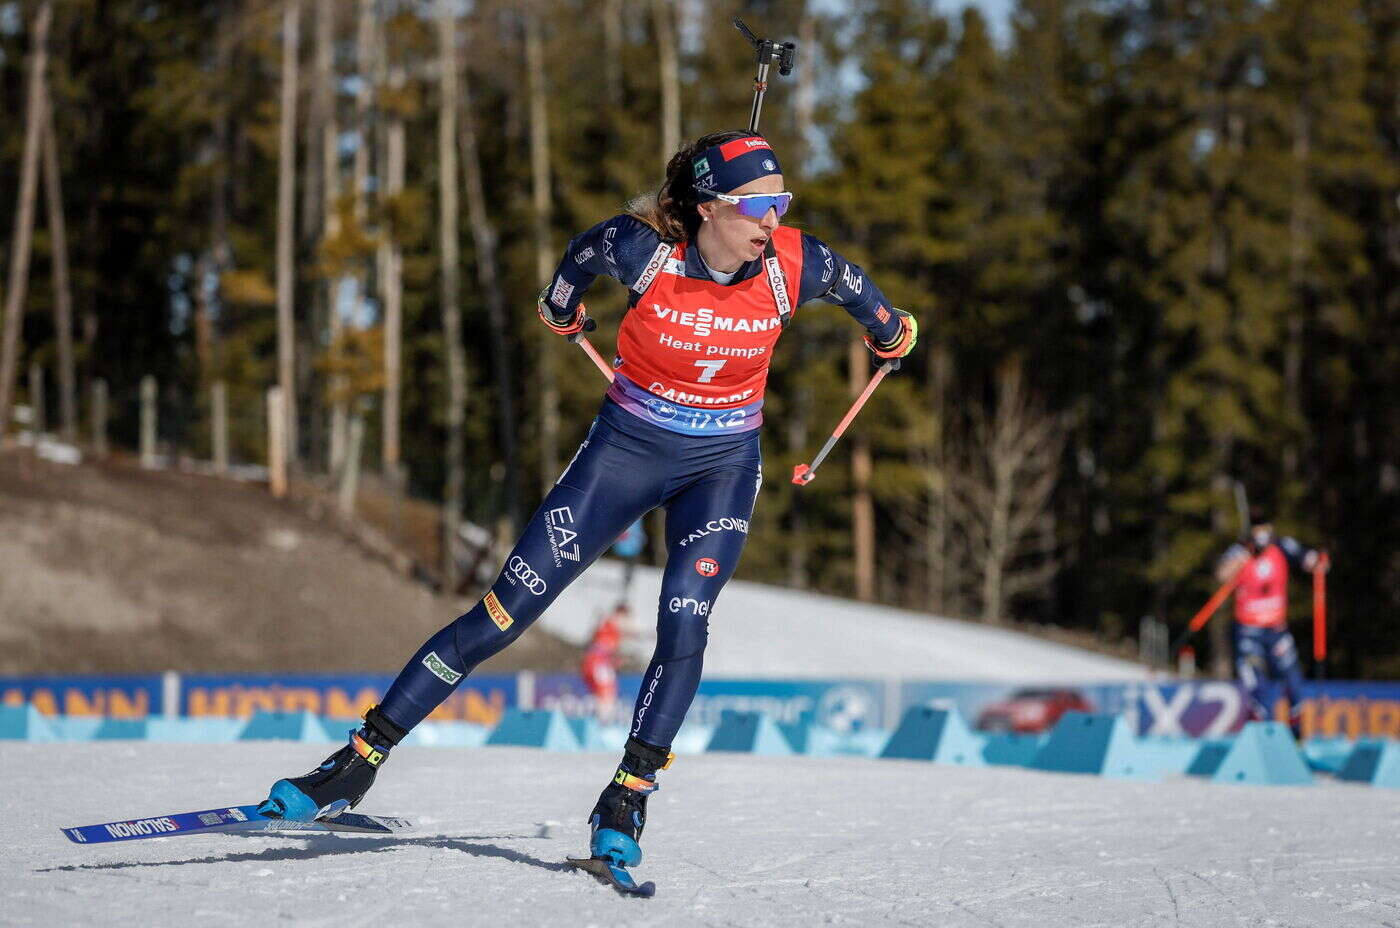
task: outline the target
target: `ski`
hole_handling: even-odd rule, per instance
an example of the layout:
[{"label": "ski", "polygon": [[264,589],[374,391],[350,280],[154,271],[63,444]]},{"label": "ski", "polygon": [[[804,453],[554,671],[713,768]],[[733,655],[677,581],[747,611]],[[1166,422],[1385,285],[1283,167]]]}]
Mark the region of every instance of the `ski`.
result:
[{"label": "ski", "polygon": [[604,884],[612,887],[621,894],[649,898],[655,895],[656,885],[649,881],[641,884],[637,884],[626,868],[615,864],[607,857],[591,857],[581,858],[567,857],[566,862],[575,868],[591,874]]},{"label": "ski", "polygon": [[412,829],[412,822],[402,818],[344,812],[334,818],[311,821],[298,821],[276,818],[259,813],[257,805],[245,805],[62,828],[62,832],[73,843],[92,844],[227,831],[276,831],[337,832],[386,835],[400,833]]}]

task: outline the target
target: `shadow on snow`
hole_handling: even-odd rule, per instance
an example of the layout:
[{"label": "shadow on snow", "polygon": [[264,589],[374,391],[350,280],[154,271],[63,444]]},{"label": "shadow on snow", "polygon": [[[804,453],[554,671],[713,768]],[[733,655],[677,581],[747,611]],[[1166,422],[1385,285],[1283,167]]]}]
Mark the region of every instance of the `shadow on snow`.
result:
[{"label": "shadow on snow", "polygon": [[494,858],[527,865],[554,872],[574,872],[573,868],[562,862],[548,861],[523,852],[492,844],[473,843],[479,841],[509,839],[538,839],[534,835],[491,835],[456,838],[388,838],[366,837],[347,838],[331,835],[264,835],[256,837],[284,837],[288,839],[309,842],[306,846],[294,848],[270,848],[259,852],[235,853],[169,861],[134,861],[60,866],[37,869],[36,873],[95,871],[177,866],[196,864],[309,860],[336,855],[385,852],[407,847],[419,847],[455,850],[477,857]]}]

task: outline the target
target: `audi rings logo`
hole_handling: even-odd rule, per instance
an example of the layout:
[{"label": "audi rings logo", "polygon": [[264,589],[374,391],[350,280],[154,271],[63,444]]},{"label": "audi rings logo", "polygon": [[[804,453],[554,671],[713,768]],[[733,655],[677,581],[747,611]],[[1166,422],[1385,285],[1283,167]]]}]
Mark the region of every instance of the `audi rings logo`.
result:
[{"label": "audi rings logo", "polygon": [[537,574],[530,564],[518,556],[513,556],[508,564],[508,568],[513,577],[519,580],[528,591],[537,596],[544,594],[547,590],[547,585],[545,580]]}]

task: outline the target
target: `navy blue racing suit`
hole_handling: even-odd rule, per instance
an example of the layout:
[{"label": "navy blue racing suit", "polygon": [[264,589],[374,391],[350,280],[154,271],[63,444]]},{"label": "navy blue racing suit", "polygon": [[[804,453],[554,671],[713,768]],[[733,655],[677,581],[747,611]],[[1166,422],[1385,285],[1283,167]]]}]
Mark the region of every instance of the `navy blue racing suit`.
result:
[{"label": "navy blue racing suit", "polygon": [[[668,557],[658,607],[657,644],[632,716],[631,735],[651,745],[669,749],[699,685],[711,611],[740,558],[761,479],[758,430],[714,431],[698,435],[680,430],[681,415],[671,422],[651,421],[608,398],[604,402],[583,444],[529,523],[482,602],[431,637],[405,666],[380,703],[380,712],[403,729],[411,729],[441,703],[479,663],[509,645],[537,619],[561,591],[609,547],[628,526],[654,508],[665,508]],[[597,274],[610,274],[632,290],[658,246],[658,234],[632,216],[617,216],[573,239],[556,273],[552,289],[561,307],[573,308]],[[888,342],[901,328],[885,308],[885,298],[863,272],[813,237],[802,234],[803,261],[797,304],[819,298],[842,306],[880,342]],[[719,284],[692,247],[669,273],[723,288],[757,276],[762,262],[748,261],[727,284]],[[723,306],[723,291],[714,291],[717,305]]]}]

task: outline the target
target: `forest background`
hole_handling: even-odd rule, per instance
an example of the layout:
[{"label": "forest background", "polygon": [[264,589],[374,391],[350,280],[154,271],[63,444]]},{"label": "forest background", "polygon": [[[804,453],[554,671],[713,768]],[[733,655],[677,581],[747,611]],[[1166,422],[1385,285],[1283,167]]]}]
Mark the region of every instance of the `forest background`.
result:
[{"label": "forest background", "polygon": [[[975,8],[953,16],[913,0],[698,2],[694,0],[213,0],[202,2],[0,1],[0,271],[7,337],[0,358],[0,432],[34,390],[23,372],[39,365],[49,421],[79,435],[99,381],[109,392],[113,442],[137,443],[141,378],[159,383],[160,438],[169,449],[209,457],[211,388],[226,385],[234,459],[266,461],[266,388],[281,384],[297,468],[308,474],[336,471],[357,420],[365,429],[365,464],[413,496],[444,502],[447,533],[461,516],[509,540],[580,441],[600,400],[601,379],[579,350],[542,331],[533,302],[570,237],[658,187],[665,159],[686,139],[746,122],[754,57],[729,23],[738,14],[763,36],[798,42],[798,70],[773,82],[762,119],[798,199],[786,220],[831,243],[923,322],[919,350],[878,392],[814,484],[799,490],[786,477],[817,448],[872,367],[845,313],[817,302],[803,308],[775,354],[763,429],[767,475],[739,576],[983,620],[1057,624],[1120,640],[1151,614],[1179,629],[1214,589],[1213,562],[1238,532],[1236,484],[1274,513],[1279,529],[1331,551],[1332,675],[1400,678],[1400,3],[1395,0],[1020,0],[996,37]],[[625,305],[621,286],[600,280],[586,298],[609,348]],[[1295,582],[1294,620],[1308,641],[1306,585]],[[1224,658],[1224,623],[1216,622],[1211,657]],[[665,557],[654,520],[647,558]]]}]

